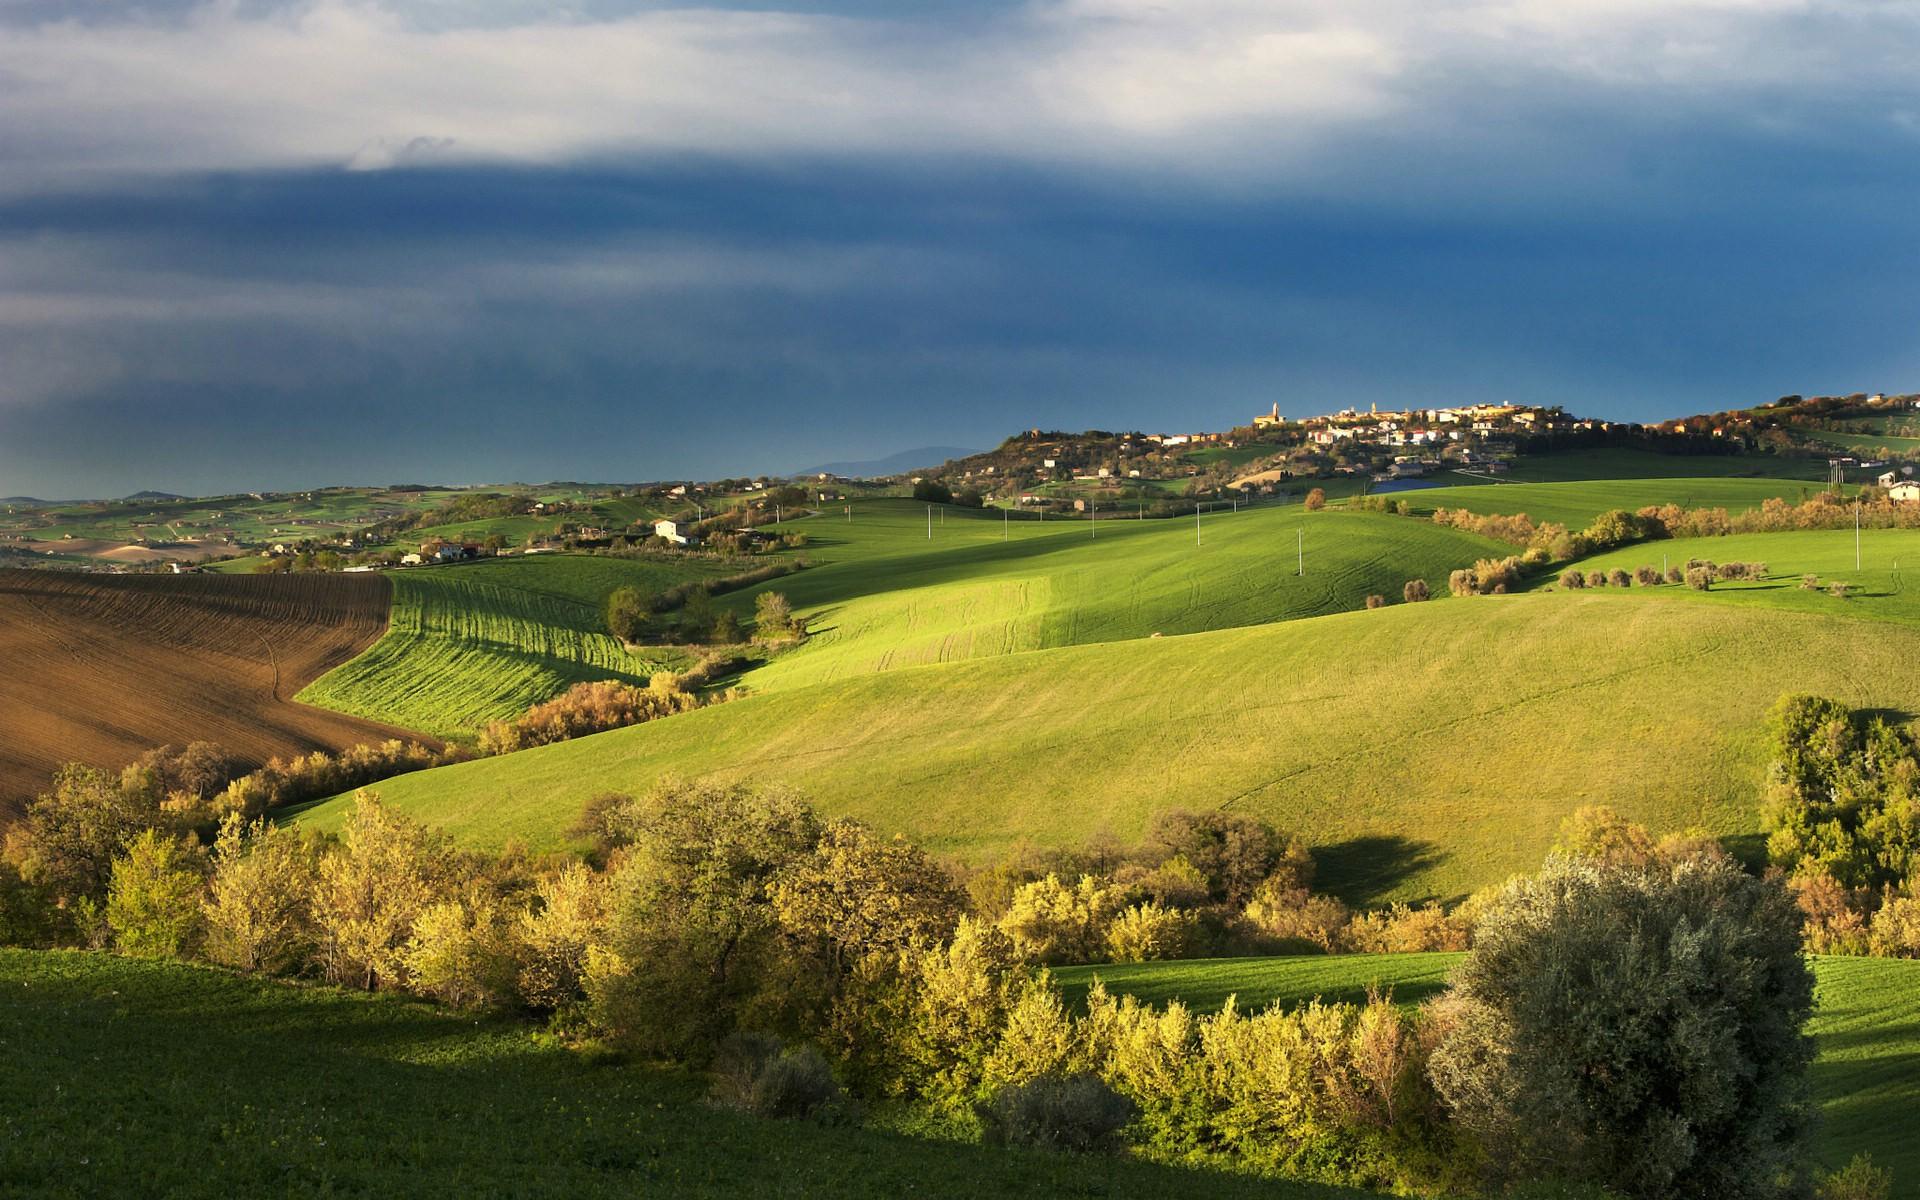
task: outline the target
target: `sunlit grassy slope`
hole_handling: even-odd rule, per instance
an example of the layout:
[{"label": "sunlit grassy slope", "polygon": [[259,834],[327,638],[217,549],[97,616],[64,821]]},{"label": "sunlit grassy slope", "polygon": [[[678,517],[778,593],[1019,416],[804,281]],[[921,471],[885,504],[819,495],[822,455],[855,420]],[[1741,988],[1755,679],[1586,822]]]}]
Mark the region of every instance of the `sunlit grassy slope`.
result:
[{"label": "sunlit grassy slope", "polygon": [[639,1065],[597,1065],[520,1025],[482,1020],[389,995],[369,995],[244,978],[207,968],[83,953],[0,950],[0,1041],[9,1059],[0,1076],[0,1191],[10,1198],[174,1197],[507,1196],[546,1200],[604,1197],[852,1197],[1113,1196],[1329,1200],[1365,1193],[1209,1171],[1160,1167],[1125,1158],[1012,1151],[915,1139],[859,1128],[751,1118],[709,1106],[696,1079]]},{"label": "sunlit grassy slope", "polygon": [[[1662,830],[1698,824],[1724,835],[1756,831],[1767,708],[1783,690],[1819,691],[1863,707],[1909,704],[1910,663],[1920,660],[1920,630],[1831,617],[1690,604],[1635,593],[1608,596],[1541,594],[1455,599],[1195,635],[1080,646],[907,669],[782,690],[579,741],[390,780],[379,789],[391,802],[475,845],[554,844],[595,791],[645,789],[666,774],[791,782],[825,807],[969,856],[990,855],[1025,837],[1047,845],[1074,842],[1104,828],[1131,838],[1157,808],[1231,806],[1301,831],[1320,849],[1325,883],[1352,900],[1458,895],[1537,864],[1561,819],[1579,804],[1605,802]],[[309,814],[324,827],[338,822],[344,800]]]},{"label": "sunlit grassy slope", "polygon": [[[1867,1153],[1895,1174],[1897,1197],[1920,1197],[1920,1141],[1913,1138],[1915,1108],[1920,1107],[1920,961],[1827,957],[1814,960],[1817,1008],[1810,1029],[1818,1045],[1812,1080],[1823,1118],[1815,1143],[1816,1162],[1829,1170],[1843,1165],[1856,1153]],[[1115,994],[1132,994],[1159,1005],[1178,998],[1197,1010],[1214,1011],[1231,995],[1242,1008],[1257,1009],[1272,1003],[1295,1004],[1316,997],[1350,1002],[1363,999],[1369,986],[1391,991],[1396,1000],[1413,1004],[1441,991],[1447,971],[1463,956],[1450,954],[1407,954],[1183,961],[1059,968],[1054,976],[1077,1001],[1097,977]]]},{"label": "sunlit grassy slope", "polygon": [[1476,513],[1527,514],[1537,523],[1558,522],[1574,529],[1585,528],[1599,513],[1615,509],[1636,510],[1651,505],[1675,504],[1685,508],[1724,508],[1733,513],[1758,508],[1766,499],[1778,497],[1795,503],[1825,488],[1822,482],[1774,478],[1682,477],[1678,478],[1605,479],[1564,482],[1518,482],[1420,489],[1398,495],[1418,512],[1429,513],[1438,508],[1463,508]]},{"label": "sunlit grassy slope", "polygon": [[644,684],[652,671],[685,663],[673,652],[631,653],[606,632],[600,606],[606,594],[626,583],[657,590],[687,577],[718,572],[714,564],[553,555],[520,557],[392,572],[394,595],[388,632],[362,655],[322,677],[300,693],[299,700],[450,738],[465,737],[489,720],[510,717],[579,681],[613,678]]},{"label": "sunlit grassy slope", "polygon": [[828,515],[795,525],[813,540],[806,552],[827,564],[762,586],[785,594],[814,631],[807,644],[747,676],[749,687],[783,688],[900,667],[1067,645],[1124,640],[1257,624],[1363,607],[1370,592],[1399,602],[1405,581],[1420,577],[1442,595],[1449,570],[1511,549],[1487,539],[1379,513],[1307,512],[1298,505],[1223,511],[1196,520],[1015,522],[953,509],[927,538],[926,509],[906,501],[863,505],[851,523]]},{"label": "sunlit grassy slope", "polygon": [[[1683,586],[1632,589],[1634,593],[1689,604],[1771,609],[1920,625],[1920,529],[1875,530],[1861,530],[1858,541],[1853,530],[1801,531],[1645,542],[1593,556],[1574,565],[1581,571],[1623,569],[1631,573],[1637,566],[1685,565],[1689,560],[1760,562],[1766,564],[1770,577],[1760,581],[1726,581],[1703,593]],[[1849,595],[1838,599],[1825,589],[1835,581],[1849,584]],[[1558,572],[1538,580],[1536,587],[1557,587]],[[1801,587],[1804,575],[1816,575],[1819,589]]]}]

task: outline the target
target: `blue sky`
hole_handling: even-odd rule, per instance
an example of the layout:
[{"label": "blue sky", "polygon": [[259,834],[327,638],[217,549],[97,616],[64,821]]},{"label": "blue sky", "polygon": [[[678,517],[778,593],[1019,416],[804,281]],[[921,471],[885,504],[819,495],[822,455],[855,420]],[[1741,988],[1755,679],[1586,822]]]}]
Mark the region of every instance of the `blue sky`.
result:
[{"label": "blue sky", "polygon": [[1294,415],[1359,403],[1511,398],[1642,419],[1747,404],[1789,392],[1920,389],[1920,6],[1764,0],[1495,0],[1353,3],[1228,0],[681,6],[601,0],[565,8],[513,2],[61,4],[0,0],[0,493],[69,496],[366,482],[653,478],[788,469],[933,443],[985,446],[1022,427],[1224,427],[1274,403]]}]

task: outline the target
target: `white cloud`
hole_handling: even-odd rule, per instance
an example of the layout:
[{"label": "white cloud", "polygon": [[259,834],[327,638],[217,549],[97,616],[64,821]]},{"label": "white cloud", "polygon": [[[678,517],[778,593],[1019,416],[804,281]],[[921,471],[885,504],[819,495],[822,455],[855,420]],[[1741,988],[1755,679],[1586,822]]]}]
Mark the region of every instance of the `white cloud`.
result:
[{"label": "white cloud", "polygon": [[1617,89],[1638,104],[1648,90],[1799,86],[1909,92],[1920,17],[1912,3],[1812,6],[1804,0],[1390,0],[1362,5],[1311,0],[1057,0],[974,22],[943,25],[815,15],[689,9],[645,12],[605,20],[553,19],[459,25],[421,23],[422,12],[348,0],[319,0],[272,12],[215,2],[175,20],[59,21],[9,26],[0,37],[0,139],[27,177],[95,170],[132,172],[328,165],[374,169],[459,159],[542,163],[594,156],[692,152],[723,155],[965,153],[1110,163],[1270,170],[1356,129],[1394,129],[1434,121],[1461,90],[1502,84]]}]

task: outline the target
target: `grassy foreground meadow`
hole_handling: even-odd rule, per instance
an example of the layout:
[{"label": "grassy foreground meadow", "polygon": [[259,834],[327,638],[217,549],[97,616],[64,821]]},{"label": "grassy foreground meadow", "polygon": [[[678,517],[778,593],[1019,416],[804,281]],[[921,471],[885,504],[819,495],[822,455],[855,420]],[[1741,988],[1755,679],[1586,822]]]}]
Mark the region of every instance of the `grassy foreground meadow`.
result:
[{"label": "grassy foreground meadow", "polygon": [[1334,1200],[1366,1193],[1135,1161],[943,1143],[862,1128],[764,1120],[706,1106],[700,1082],[686,1074],[639,1065],[597,1064],[514,1023],[478,1020],[418,1001],[250,979],[207,967],[119,958],[100,953],[0,950],[0,1046],[9,1068],[0,1074],[0,1191],[11,1197],[173,1196],[647,1197],[1061,1195]]},{"label": "grassy foreground meadow", "polygon": [[297,697],[302,701],[456,740],[491,720],[508,718],[578,682],[612,678],[643,685],[653,671],[685,666],[685,654],[662,647],[632,653],[606,631],[600,604],[607,593],[626,584],[659,590],[687,578],[719,573],[719,567],[704,560],[660,561],[565,555],[510,558],[390,572],[394,598],[388,632],[366,652],[309,685]]},{"label": "grassy foreground meadow", "polygon": [[[1809,1028],[1818,1048],[1811,1079],[1823,1118],[1815,1139],[1815,1162],[1834,1170],[1861,1152],[1894,1172],[1896,1197],[1920,1197],[1920,1145],[1911,1136],[1913,1110],[1920,1104],[1920,961],[1817,956],[1813,961],[1816,980],[1816,1010]],[[1433,953],[1187,961],[1066,967],[1053,973],[1071,999],[1080,1000],[1097,978],[1114,994],[1130,994],[1159,1006],[1176,999],[1199,1011],[1215,1011],[1231,997],[1243,1009],[1299,1004],[1312,999],[1352,1002],[1364,998],[1370,986],[1391,991],[1395,999],[1411,1005],[1439,993],[1459,954]]]},{"label": "grassy foreground meadow", "polygon": [[[1857,707],[1896,708],[1909,699],[1900,665],[1920,660],[1920,631],[1888,624],[1861,638],[1858,620],[1676,602],[1632,594],[1490,596],[1408,605],[1201,634],[1070,647],[878,673],[780,691],[555,746],[394,778],[376,789],[389,804],[474,846],[560,846],[586,799],[601,791],[645,792],[663,775],[794,784],[827,813],[852,815],[940,850],[984,859],[1025,838],[1044,845],[1076,844],[1102,828],[1132,840],[1156,809],[1229,807],[1307,834],[1315,845],[1325,887],[1353,903],[1461,895],[1537,865],[1565,815],[1583,804],[1606,803],[1660,831],[1695,826],[1735,838],[1757,833],[1766,709],[1786,689],[1834,695]],[[337,828],[351,802],[343,796],[304,814],[321,828]]]}]

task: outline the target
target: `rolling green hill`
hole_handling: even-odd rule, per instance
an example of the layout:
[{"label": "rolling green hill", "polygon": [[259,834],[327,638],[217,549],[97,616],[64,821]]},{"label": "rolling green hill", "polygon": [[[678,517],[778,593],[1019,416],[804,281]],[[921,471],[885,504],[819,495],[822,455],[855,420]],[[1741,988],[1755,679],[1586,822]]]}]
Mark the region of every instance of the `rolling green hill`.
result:
[{"label": "rolling green hill", "polygon": [[1632,511],[1651,505],[1675,504],[1685,508],[1724,508],[1733,513],[1758,508],[1766,499],[1779,497],[1795,504],[1825,488],[1824,482],[1783,479],[1753,479],[1717,477],[1660,478],[1587,480],[1572,482],[1506,483],[1420,489],[1400,495],[1418,512],[1429,514],[1438,508],[1463,508],[1476,513],[1527,514],[1537,523],[1558,522],[1574,529],[1584,528],[1601,512],[1617,509]]},{"label": "rolling green hill", "polygon": [[[1770,609],[1920,625],[1920,530],[1910,529],[1861,530],[1858,547],[1862,569],[1856,570],[1856,538],[1853,530],[1799,531],[1657,541],[1622,547],[1574,563],[1581,571],[1623,569],[1629,572],[1642,565],[1684,564],[1690,560],[1764,562],[1771,577],[1762,581],[1726,581],[1703,593],[1680,585],[1633,590],[1635,596],[1657,597],[1679,603]],[[1799,585],[1805,574],[1815,574],[1823,588],[1834,581],[1848,583],[1851,592],[1845,599]],[[1537,581],[1537,587],[1552,587],[1557,574]]]},{"label": "rolling green hill", "polygon": [[627,584],[658,590],[686,578],[719,573],[723,567],[703,560],[638,560],[568,555],[541,555],[391,572],[394,594],[388,632],[363,654],[315,681],[299,694],[298,700],[458,740],[490,721],[513,716],[577,682],[613,678],[643,684],[654,670],[685,667],[685,655],[668,648],[632,653],[606,632],[600,605],[606,593]]},{"label": "rolling green hill", "polygon": [[[1910,700],[1903,664],[1920,661],[1920,631],[1889,624],[1862,638],[1858,620],[1706,604],[1671,604],[1651,593],[1622,595],[1534,594],[1432,602],[1186,636],[1067,647],[878,673],[778,691],[579,741],[397,778],[378,789],[393,804],[476,845],[556,845],[586,799],[600,790],[643,791],[665,774],[791,782],[833,813],[848,813],[962,856],[990,856],[1022,838],[1060,845],[1105,829],[1132,838],[1158,808],[1230,805],[1304,832],[1319,850],[1326,885],[1352,902],[1462,894],[1536,865],[1568,811],[1602,801],[1660,830],[1699,825],[1722,835],[1752,835],[1764,765],[1763,715],[1782,690],[1814,690],[1862,707],[1896,707]],[[308,814],[323,828],[338,823],[347,803],[337,799]]]},{"label": "rolling green hill", "polygon": [[0,1188],[17,1200],[117,1196],[441,1197],[512,1196],[536,1200],[588,1197],[954,1197],[1037,1195],[1334,1200],[1366,1193],[1219,1172],[1157,1166],[1130,1159],[1012,1151],[918,1139],[862,1128],[761,1120],[707,1106],[697,1079],[644,1066],[598,1065],[521,1025],[480,1020],[388,994],[373,995],[250,979],[209,968],[88,953],[0,950],[0,1041],[10,1060],[0,1079]]},{"label": "rolling green hill", "polygon": [[[1370,592],[1399,601],[1406,580],[1421,577],[1442,595],[1449,570],[1512,549],[1489,539],[1392,516],[1274,506],[1213,513],[1194,520],[1011,522],[955,509],[927,540],[924,508],[907,503],[877,503],[859,510],[848,534],[830,516],[802,525],[816,541],[806,552],[828,564],[766,584],[760,590],[780,590],[808,620],[814,634],[806,644],[746,676],[747,685],[767,691],[882,670],[1061,646],[1198,632],[1361,608]],[[750,593],[733,602],[749,607]]]},{"label": "rolling green hill", "polygon": [[[1824,957],[1814,959],[1817,1008],[1810,1028],[1818,1047],[1812,1082],[1824,1116],[1814,1144],[1816,1160],[1825,1169],[1835,1169],[1863,1151],[1894,1172],[1896,1197],[1920,1197],[1920,1143],[1911,1138],[1912,1112],[1920,1100],[1920,961]],[[1369,985],[1392,989],[1395,999],[1413,1004],[1441,991],[1446,974],[1460,954],[1404,954],[1181,961],[1058,968],[1054,976],[1073,999],[1081,998],[1097,977],[1112,991],[1160,1005],[1176,998],[1201,1011],[1215,1010],[1233,995],[1242,1008],[1257,1009],[1272,1003],[1298,1004],[1314,997],[1348,1001],[1362,1000]]]}]

